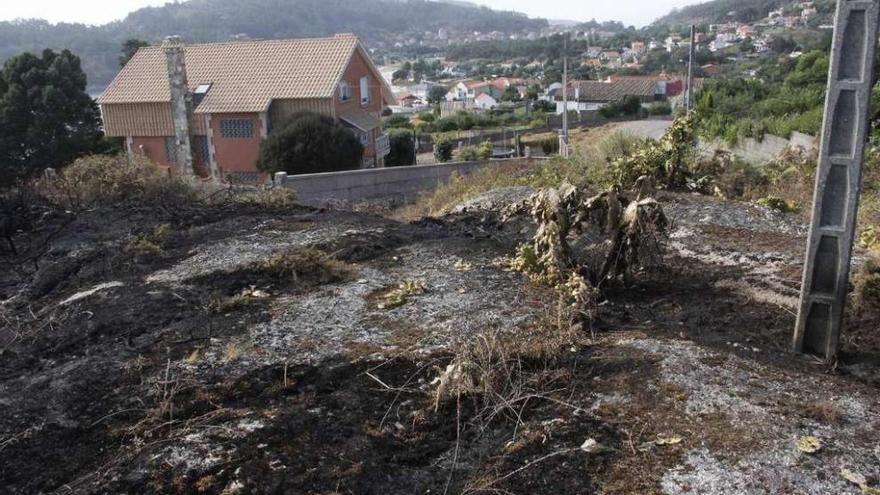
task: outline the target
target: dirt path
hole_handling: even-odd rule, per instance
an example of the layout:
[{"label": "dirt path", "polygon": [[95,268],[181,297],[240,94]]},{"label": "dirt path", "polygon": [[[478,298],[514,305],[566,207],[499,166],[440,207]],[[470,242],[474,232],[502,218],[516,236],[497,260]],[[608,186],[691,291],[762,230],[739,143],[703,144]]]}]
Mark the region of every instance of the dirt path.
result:
[{"label": "dirt path", "polygon": [[[544,342],[535,333],[557,325],[555,296],[496,263],[532,232],[524,218],[502,223],[493,213],[481,211],[406,224],[367,214],[313,210],[241,211],[178,226],[159,256],[134,262],[124,256],[125,233],[135,221],[126,212],[95,212],[81,216],[56,242],[52,255],[66,275],[52,278],[45,269],[21,284],[4,278],[4,287],[25,288],[26,303],[4,304],[0,354],[0,484],[8,493],[374,493],[685,494],[860,493],[859,487],[841,476],[842,468],[864,476],[870,488],[880,479],[880,400],[871,377],[880,368],[865,349],[845,348],[844,360],[831,373],[813,359],[788,354],[804,233],[802,225],[757,206],[690,195],[669,195],[660,199],[675,225],[664,266],[640,275],[635,288],[610,287],[593,334],[584,330],[566,339],[551,359],[524,357],[511,361],[494,399],[468,394],[436,401],[436,382],[458,348],[488,342],[487,335],[521,343]],[[335,281],[309,284],[261,278],[254,268],[279,253],[308,249],[331,253],[353,272]],[[421,285],[399,304],[390,295],[405,281]],[[810,455],[795,445],[804,436],[817,437],[822,449]],[[590,438],[598,447],[580,448]]]}]

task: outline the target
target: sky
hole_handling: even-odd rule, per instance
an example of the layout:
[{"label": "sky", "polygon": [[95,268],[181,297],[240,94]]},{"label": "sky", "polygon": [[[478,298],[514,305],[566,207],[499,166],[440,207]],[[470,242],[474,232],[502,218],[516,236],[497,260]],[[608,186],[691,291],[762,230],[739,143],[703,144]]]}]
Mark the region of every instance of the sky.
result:
[{"label": "sky", "polygon": [[[594,18],[598,20],[619,20],[628,25],[641,26],[647,24],[675,7],[696,3],[701,0],[540,0],[477,0],[473,3],[486,5],[496,9],[513,10],[525,13],[532,17],[586,21]],[[19,18],[41,18],[53,22],[78,22],[90,24],[101,24],[122,18],[129,12],[145,6],[155,6],[165,4],[167,0],[1,0],[4,4],[0,11],[0,20],[9,20]]]}]

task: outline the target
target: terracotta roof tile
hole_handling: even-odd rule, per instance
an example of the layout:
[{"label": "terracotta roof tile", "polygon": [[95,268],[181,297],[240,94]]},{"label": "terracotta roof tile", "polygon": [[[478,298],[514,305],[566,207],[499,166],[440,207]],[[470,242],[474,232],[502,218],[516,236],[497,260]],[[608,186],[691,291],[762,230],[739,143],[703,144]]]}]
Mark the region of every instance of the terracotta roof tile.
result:
[{"label": "terracotta roof tile", "polygon": [[[354,35],[346,34],[328,38],[320,38],[230,42],[184,45],[188,84],[191,90],[202,84],[211,84],[211,88],[196,109],[196,113],[260,112],[266,110],[273,99],[329,98],[333,96],[337,83],[355,50],[364,50],[363,55],[368,59],[368,55]],[[170,101],[165,56],[161,47],[150,47],[139,50],[98,99],[99,104],[162,102]],[[391,92],[382,79],[384,97],[390,100]]]},{"label": "terracotta roof tile", "polygon": [[624,79],[610,82],[596,81],[582,81],[574,82],[569,89],[569,96],[573,99],[575,94],[574,87],[579,88],[579,101],[604,102],[608,102],[621,100],[624,96],[634,96],[654,98],[657,84],[655,80],[645,79]]},{"label": "terracotta roof tile", "polygon": [[381,126],[381,123],[378,118],[363,110],[359,109],[348,109],[341,112],[338,116],[340,119],[352,125],[365,132]]}]

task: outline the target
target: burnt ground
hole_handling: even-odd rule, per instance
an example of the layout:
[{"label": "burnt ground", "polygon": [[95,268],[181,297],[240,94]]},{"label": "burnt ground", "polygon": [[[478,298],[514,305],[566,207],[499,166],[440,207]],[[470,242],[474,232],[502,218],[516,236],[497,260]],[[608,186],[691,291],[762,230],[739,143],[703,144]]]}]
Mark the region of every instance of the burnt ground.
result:
[{"label": "burnt ground", "polygon": [[[852,313],[841,360],[834,367],[788,352],[798,289],[804,230],[797,222],[756,206],[689,195],[669,195],[661,199],[675,225],[662,264],[639,274],[633,287],[607,286],[595,328],[569,333],[551,358],[528,354],[516,359],[491,396],[467,392],[437,401],[435,381],[461,346],[479,344],[488,333],[516,343],[540,343],[558,315],[555,296],[496,263],[531,232],[524,218],[502,223],[494,212],[471,208],[465,213],[406,224],[364,213],[304,209],[266,210],[251,208],[195,209],[182,216],[134,209],[105,209],[47,217],[41,231],[20,234],[19,244],[44,254],[35,264],[24,255],[3,260],[0,350],[0,491],[7,493],[211,493],[398,494],[427,493],[668,494],[859,493],[861,488],[840,476],[843,468],[866,477],[867,487],[877,487],[880,468],[877,322]],[[315,249],[332,255],[346,265],[345,275],[329,280],[267,277],[253,267],[277,253]],[[171,232],[156,250],[139,248],[132,242],[165,222]],[[387,295],[407,280],[422,282],[424,290],[389,308]],[[811,455],[796,449],[798,438],[815,435],[823,447]],[[589,438],[600,446],[587,452],[579,447]]]}]

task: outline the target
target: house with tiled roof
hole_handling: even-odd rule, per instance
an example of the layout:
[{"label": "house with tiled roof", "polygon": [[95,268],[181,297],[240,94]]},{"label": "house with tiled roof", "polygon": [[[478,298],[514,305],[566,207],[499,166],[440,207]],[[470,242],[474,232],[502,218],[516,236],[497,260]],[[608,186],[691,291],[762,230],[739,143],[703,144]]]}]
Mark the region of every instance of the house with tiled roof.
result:
[{"label": "house with tiled roof", "polygon": [[[599,81],[571,81],[567,90],[569,111],[594,111],[609,103],[615,102],[631,96],[637,98],[644,104],[661,100],[666,96],[659,93],[658,82],[654,79],[633,78]],[[557,108],[557,113],[562,113],[564,107],[559,94],[556,98]]]},{"label": "house with tiled roof", "polygon": [[140,49],[98,99],[107,136],[125,137],[128,153],[142,155],[175,173],[196,175],[207,178],[236,178],[250,182],[263,179],[256,168],[261,140],[294,113],[306,110],[329,116],[351,129],[364,145],[363,167],[382,167],[389,150],[388,137],[382,131],[379,118],[383,107],[396,103],[394,95],[356,36],[348,33],[327,38],[245,41],[184,45],[177,36],[169,38],[160,46]]}]

